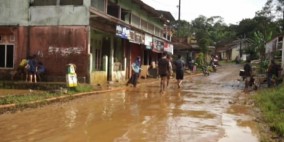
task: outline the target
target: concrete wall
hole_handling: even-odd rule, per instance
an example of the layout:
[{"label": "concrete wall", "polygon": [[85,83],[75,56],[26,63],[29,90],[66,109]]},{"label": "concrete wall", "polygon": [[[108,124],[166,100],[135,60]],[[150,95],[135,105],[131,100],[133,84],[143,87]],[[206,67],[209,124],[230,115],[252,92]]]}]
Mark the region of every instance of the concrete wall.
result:
[{"label": "concrete wall", "polygon": [[31,7],[30,10],[31,17],[30,21],[30,25],[44,25],[48,26],[53,25],[89,25],[89,7],[87,6],[73,6],[69,5],[71,6],[48,6],[38,7],[40,6]]},{"label": "concrete wall", "polygon": [[20,25],[24,26],[33,25],[46,25],[50,26],[51,25],[88,25],[89,23],[89,14],[90,0],[84,0],[83,5],[79,6],[67,5],[61,6],[63,5],[45,6],[30,6],[30,1],[32,0],[0,0],[0,25]]},{"label": "concrete wall", "polygon": [[240,53],[239,48],[239,46],[237,46],[232,49],[231,60],[237,59],[235,58],[240,55],[239,51]]},{"label": "concrete wall", "polygon": [[29,0],[0,0],[0,25],[28,25],[29,9]]}]

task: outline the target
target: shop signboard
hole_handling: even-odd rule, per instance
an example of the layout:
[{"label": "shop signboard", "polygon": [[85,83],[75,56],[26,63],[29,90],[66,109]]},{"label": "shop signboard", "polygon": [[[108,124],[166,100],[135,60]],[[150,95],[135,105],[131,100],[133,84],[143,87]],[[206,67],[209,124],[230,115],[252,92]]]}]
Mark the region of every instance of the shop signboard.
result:
[{"label": "shop signboard", "polygon": [[145,38],[144,34],[142,34],[136,31],[130,30],[130,33],[129,42],[140,44],[144,44],[145,40]]},{"label": "shop signboard", "polygon": [[116,28],[116,35],[124,39],[129,39],[130,35],[130,29],[126,27],[119,25],[117,25]]},{"label": "shop signboard", "polygon": [[163,41],[156,38],[153,40],[153,46],[152,50],[155,52],[162,53],[164,49],[164,42]]}]

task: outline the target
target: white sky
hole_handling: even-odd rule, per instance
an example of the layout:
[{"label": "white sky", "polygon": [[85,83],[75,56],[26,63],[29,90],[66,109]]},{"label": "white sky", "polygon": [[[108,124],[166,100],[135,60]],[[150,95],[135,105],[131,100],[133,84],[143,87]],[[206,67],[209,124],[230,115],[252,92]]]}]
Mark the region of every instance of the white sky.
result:
[{"label": "white sky", "polygon": [[[265,4],[267,0],[181,0],[181,20],[191,21],[198,17],[200,16],[198,15],[203,15],[207,17],[208,18],[212,16],[221,16],[226,24],[237,24],[243,19],[248,18],[252,18],[255,16],[255,12],[261,10],[262,8]],[[141,0],[145,3],[149,5],[155,9],[158,10],[170,11],[173,16],[174,16],[177,21],[178,17],[178,6],[179,0]]]}]

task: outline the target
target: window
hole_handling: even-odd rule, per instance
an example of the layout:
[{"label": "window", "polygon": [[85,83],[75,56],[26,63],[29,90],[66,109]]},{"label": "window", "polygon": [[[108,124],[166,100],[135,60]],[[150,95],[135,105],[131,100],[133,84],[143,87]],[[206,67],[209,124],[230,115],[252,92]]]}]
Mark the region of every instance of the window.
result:
[{"label": "window", "polygon": [[0,45],[0,68],[13,68],[14,54],[14,45]]},{"label": "window", "polygon": [[147,31],[148,25],[147,27],[147,22],[145,20],[141,20],[141,29],[145,31]]},{"label": "window", "polygon": [[92,6],[101,11],[105,11],[106,4],[105,0],[91,0],[91,6]]},{"label": "window", "polygon": [[150,24],[148,24],[148,32],[152,34],[154,34],[154,25]]},{"label": "window", "polygon": [[119,6],[116,5],[116,4],[109,2],[108,5],[107,10],[107,14],[108,14],[114,17],[119,18],[120,14],[119,16],[119,9],[120,11]]},{"label": "window", "polygon": [[129,10],[123,9],[121,9],[121,20],[125,21],[128,25],[130,22],[130,15],[131,15]]},{"label": "window", "polygon": [[133,14],[132,13],[131,21],[131,25],[132,25],[136,27],[140,28],[140,18],[137,16]]}]

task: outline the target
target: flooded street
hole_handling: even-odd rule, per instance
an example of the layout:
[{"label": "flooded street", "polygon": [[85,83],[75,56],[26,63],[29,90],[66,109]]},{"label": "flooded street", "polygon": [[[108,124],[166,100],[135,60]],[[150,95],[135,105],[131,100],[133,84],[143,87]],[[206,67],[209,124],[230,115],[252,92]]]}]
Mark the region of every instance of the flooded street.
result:
[{"label": "flooded street", "polygon": [[249,110],[252,106],[247,103],[244,99],[246,94],[242,93],[243,86],[237,80],[240,66],[236,65],[225,65],[218,68],[217,73],[212,73],[206,77],[201,75],[191,76],[185,79],[182,88],[178,89],[175,83],[175,79],[172,79],[169,87],[164,95],[159,94],[159,83],[158,81],[143,85],[140,85],[136,88],[128,87],[124,90],[103,94],[87,96],[67,102],[53,104],[35,109],[29,109],[12,114],[6,114],[0,115],[0,130],[1,142],[73,142],[238,142],[243,141],[258,142],[258,131]]}]

